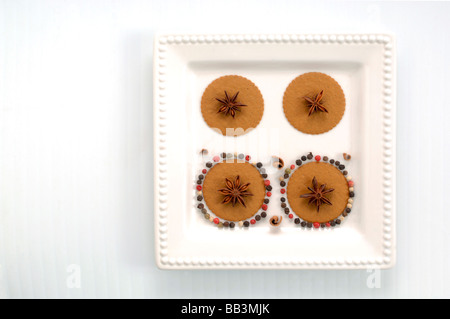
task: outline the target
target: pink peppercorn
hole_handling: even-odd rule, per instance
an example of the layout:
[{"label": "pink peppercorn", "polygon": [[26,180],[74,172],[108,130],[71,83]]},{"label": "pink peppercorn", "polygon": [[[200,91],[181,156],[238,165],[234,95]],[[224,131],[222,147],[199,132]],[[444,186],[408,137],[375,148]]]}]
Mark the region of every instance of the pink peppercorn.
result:
[{"label": "pink peppercorn", "polygon": [[281,194],[285,194],[286,190],[284,189],[282,189],[280,190]]},{"label": "pink peppercorn", "polygon": [[265,204],[263,204],[262,207],[263,210],[267,210],[268,206]]},{"label": "pink peppercorn", "polygon": [[352,187],[354,186],[354,182],[353,181],[349,181],[348,184],[351,188]]},{"label": "pink peppercorn", "polygon": [[327,222],[326,225],[326,227],[330,227],[331,226],[330,223]]},{"label": "pink peppercorn", "polygon": [[315,159],[316,161],[320,161],[321,160],[321,156],[317,155],[316,154]]},{"label": "pink peppercorn", "polygon": [[267,192],[266,195],[269,197],[271,197],[272,193],[271,192]]},{"label": "pink peppercorn", "polygon": [[269,186],[270,184],[270,180],[264,180],[264,182],[265,186]]},{"label": "pink peppercorn", "polygon": [[295,165],[291,165],[290,168],[291,170],[295,169]]},{"label": "pink peppercorn", "polygon": [[289,214],[289,218],[292,219],[293,218],[293,214]]},{"label": "pink peppercorn", "polygon": [[206,168],[205,170],[204,168],[202,171],[203,174],[206,174],[207,172]]},{"label": "pink peppercorn", "polygon": [[202,189],[202,186],[201,185],[197,185],[196,189],[199,191],[203,190]]},{"label": "pink peppercorn", "polygon": [[219,156],[214,156],[213,159],[214,162],[219,162],[220,158]]},{"label": "pink peppercorn", "polygon": [[316,228],[319,228],[320,226],[320,224],[316,222],[317,223],[315,223],[312,225]]},{"label": "pink peppercorn", "polygon": [[216,224],[219,224],[219,220],[220,219],[216,218],[212,221]]},{"label": "pink peppercorn", "polygon": [[256,220],[255,219],[251,219],[250,222],[251,224],[255,224],[256,222]]},{"label": "pink peppercorn", "polygon": [[251,157],[248,155],[245,157],[246,161],[250,161]]}]

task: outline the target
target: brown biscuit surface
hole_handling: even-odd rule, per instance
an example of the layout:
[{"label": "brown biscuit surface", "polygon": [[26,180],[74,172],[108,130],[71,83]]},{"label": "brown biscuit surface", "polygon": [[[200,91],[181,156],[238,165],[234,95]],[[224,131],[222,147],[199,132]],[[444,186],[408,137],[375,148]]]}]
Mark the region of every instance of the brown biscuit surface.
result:
[{"label": "brown biscuit surface", "polygon": [[[300,75],[291,82],[284,93],[283,102],[284,113],[291,125],[300,131],[309,134],[320,134],[328,131],[335,127],[342,119],[345,109],[345,96],[343,91],[339,84],[331,77],[323,73],[317,72],[311,72]],[[308,103],[304,98],[305,96],[314,99],[323,89],[323,97],[321,101],[328,113],[319,111],[308,116],[309,108]]]},{"label": "brown biscuit surface", "polygon": [[[238,136],[247,133],[257,126],[261,120],[264,110],[264,101],[261,93],[256,85],[251,81],[244,77],[236,75],[229,75],[218,78],[208,85],[203,94],[201,101],[201,110],[204,120],[211,128],[220,130],[223,135]],[[245,107],[240,107],[240,111],[237,111],[234,118],[229,114],[218,113],[221,103],[216,100],[216,98],[225,99],[225,90],[230,97],[239,92],[236,101],[246,105]],[[226,128],[232,128],[228,133]]]},{"label": "brown biscuit surface", "polygon": [[[251,217],[256,214],[261,207],[265,197],[265,188],[264,181],[260,173],[252,164],[246,163],[240,163],[235,160],[230,163],[224,162],[217,164],[211,168],[205,177],[203,185],[203,192],[204,200],[209,209],[218,217],[228,221],[240,221]],[[244,198],[246,207],[238,203],[234,206],[230,203],[226,204],[222,204],[224,196],[217,191],[225,187],[225,177],[233,181],[237,175],[240,177],[241,185],[250,183],[248,190],[254,196],[248,196]]]},{"label": "brown biscuit surface", "polygon": [[[322,162],[311,162],[299,167],[292,175],[289,180],[287,187],[287,197],[290,207],[299,217],[308,222],[313,222],[324,223],[332,220],[338,217],[346,208],[349,197],[348,183],[343,174],[334,166],[330,164]],[[312,187],[312,181],[315,176],[319,185],[326,184],[326,188],[333,188],[334,191],[325,195],[331,202],[332,206],[325,204],[321,205],[318,213],[314,204],[308,204],[308,199],[300,198],[300,195],[310,193],[307,187]]]}]

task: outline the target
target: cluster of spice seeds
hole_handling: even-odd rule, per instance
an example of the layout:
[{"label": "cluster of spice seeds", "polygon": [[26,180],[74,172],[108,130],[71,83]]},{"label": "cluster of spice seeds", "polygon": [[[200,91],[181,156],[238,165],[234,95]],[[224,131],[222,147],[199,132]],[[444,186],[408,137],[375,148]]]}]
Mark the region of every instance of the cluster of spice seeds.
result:
[{"label": "cluster of spice seeds", "polygon": [[[270,200],[272,188],[265,169],[261,162],[253,163],[250,156],[245,154],[229,153],[223,153],[212,157],[212,161],[208,161],[198,177],[196,184],[197,197],[196,198],[198,203],[197,207],[204,217],[206,219],[213,223],[220,228],[235,228],[236,226],[243,227],[248,227],[255,224],[262,219],[267,217],[267,211]],[[213,217],[208,211],[204,202],[203,193],[203,182],[206,175],[211,167],[225,160],[235,160],[252,164],[259,172],[264,180],[264,184],[266,189],[266,192],[263,204],[262,204],[260,213],[255,214],[252,219],[237,222],[222,220],[216,217]]]},{"label": "cluster of spice seeds", "polygon": [[[354,189],[354,182],[342,163],[333,159],[329,159],[327,156],[313,155],[311,151],[309,154],[303,156],[295,161],[295,166],[293,163],[289,168],[285,168],[284,175],[280,177],[280,185],[281,187],[280,192],[282,195],[280,199],[281,201],[281,207],[286,215],[288,215],[289,219],[294,220],[294,223],[304,228],[319,228],[334,227],[341,224],[341,223],[351,212],[353,201],[353,197],[355,196]],[[314,161],[321,162],[319,161],[327,162],[337,167],[347,179],[349,190],[349,197],[346,209],[341,214],[339,217],[326,223],[313,223],[302,220],[298,217],[294,218],[294,214],[290,212],[285,195],[286,191],[287,181],[295,169],[301,166],[301,165],[310,161]]]}]

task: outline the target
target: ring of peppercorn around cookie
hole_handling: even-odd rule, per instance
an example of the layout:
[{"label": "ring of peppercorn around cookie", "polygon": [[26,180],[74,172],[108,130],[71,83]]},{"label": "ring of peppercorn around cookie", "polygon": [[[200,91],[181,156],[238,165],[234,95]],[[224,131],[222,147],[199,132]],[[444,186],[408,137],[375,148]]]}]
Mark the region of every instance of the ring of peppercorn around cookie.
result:
[{"label": "ring of peppercorn around cookie", "polygon": [[302,156],[293,164],[284,170],[284,175],[280,177],[281,207],[287,216],[297,224],[303,228],[321,228],[334,227],[340,224],[350,213],[352,209],[355,194],[354,189],[354,183],[351,177],[342,163],[334,159],[330,159],[326,156],[314,155],[311,153]]},{"label": "ring of peppercorn around cookie", "polygon": [[205,218],[220,228],[249,227],[267,216],[267,210],[271,195],[272,187],[262,163],[253,163],[249,155],[241,154],[221,153],[223,154],[214,156],[204,164],[196,183],[196,206]]}]

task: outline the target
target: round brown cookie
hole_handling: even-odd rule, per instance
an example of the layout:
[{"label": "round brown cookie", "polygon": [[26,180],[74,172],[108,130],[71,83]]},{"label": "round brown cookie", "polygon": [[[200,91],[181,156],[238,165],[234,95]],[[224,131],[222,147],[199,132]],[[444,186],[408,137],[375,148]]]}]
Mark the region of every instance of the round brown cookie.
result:
[{"label": "round brown cookie", "polygon": [[[328,131],[335,127],[342,119],[345,109],[345,96],[343,91],[339,84],[331,77],[323,73],[317,72],[311,72],[300,75],[291,82],[284,93],[283,102],[284,113],[291,125],[300,131],[309,134],[320,134]],[[310,108],[310,104],[304,97],[314,100],[323,89],[323,94],[320,103],[325,107],[328,112],[318,110],[309,115]]]},{"label": "round brown cookie", "polygon": [[[204,91],[201,101],[201,112],[206,123],[212,128],[220,131],[223,135],[234,136],[238,136],[247,133],[257,126],[261,120],[264,110],[264,101],[261,93],[256,85],[251,81],[244,77],[235,75],[227,75],[219,78],[213,81]],[[218,112],[223,105],[218,99],[225,101],[226,97],[225,92],[231,100],[238,92],[235,102],[242,104],[246,106],[237,107],[234,118],[230,112]],[[227,131],[227,128],[232,128]]]},{"label": "round brown cookie", "polygon": [[[251,217],[256,214],[263,204],[265,196],[265,189],[264,180],[258,170],[251,164],[238,162],[236,159],[231,162],[224,162],[214,165],[205,176],[203,184],[203,194],[204,200],[209,209],[218,217],[228,221],[241,221]],[[247,191],[254,195],[244,197],[245,207],[241,204],[237,202],[233,207],[232,203],[223,204],[224,196],[217,190],[226,188],[226,178],[234,182],[237,175],[240,180],[240,185],[250,183]]]},{"label": "round brown cookie", "polygon": [[[349,197],[349,188],[347,180],[343,174],[334,166],[330,164],[322,162],[310,162],[298,168],[291,176],[287,185],[287,197],[290,206],[294,213],[307,222],[316,223],[324,223],[336,219],[346,209]],[[333,205],[321,204],[318,212],[315,204],[309,204],[309,199],[300,197],[301,195],[311,193],[308,187],[313,188],[312,180],[315,177],[319,186],[326,183],[326,189],[332,188],[335,190],[324,195]]]}]

